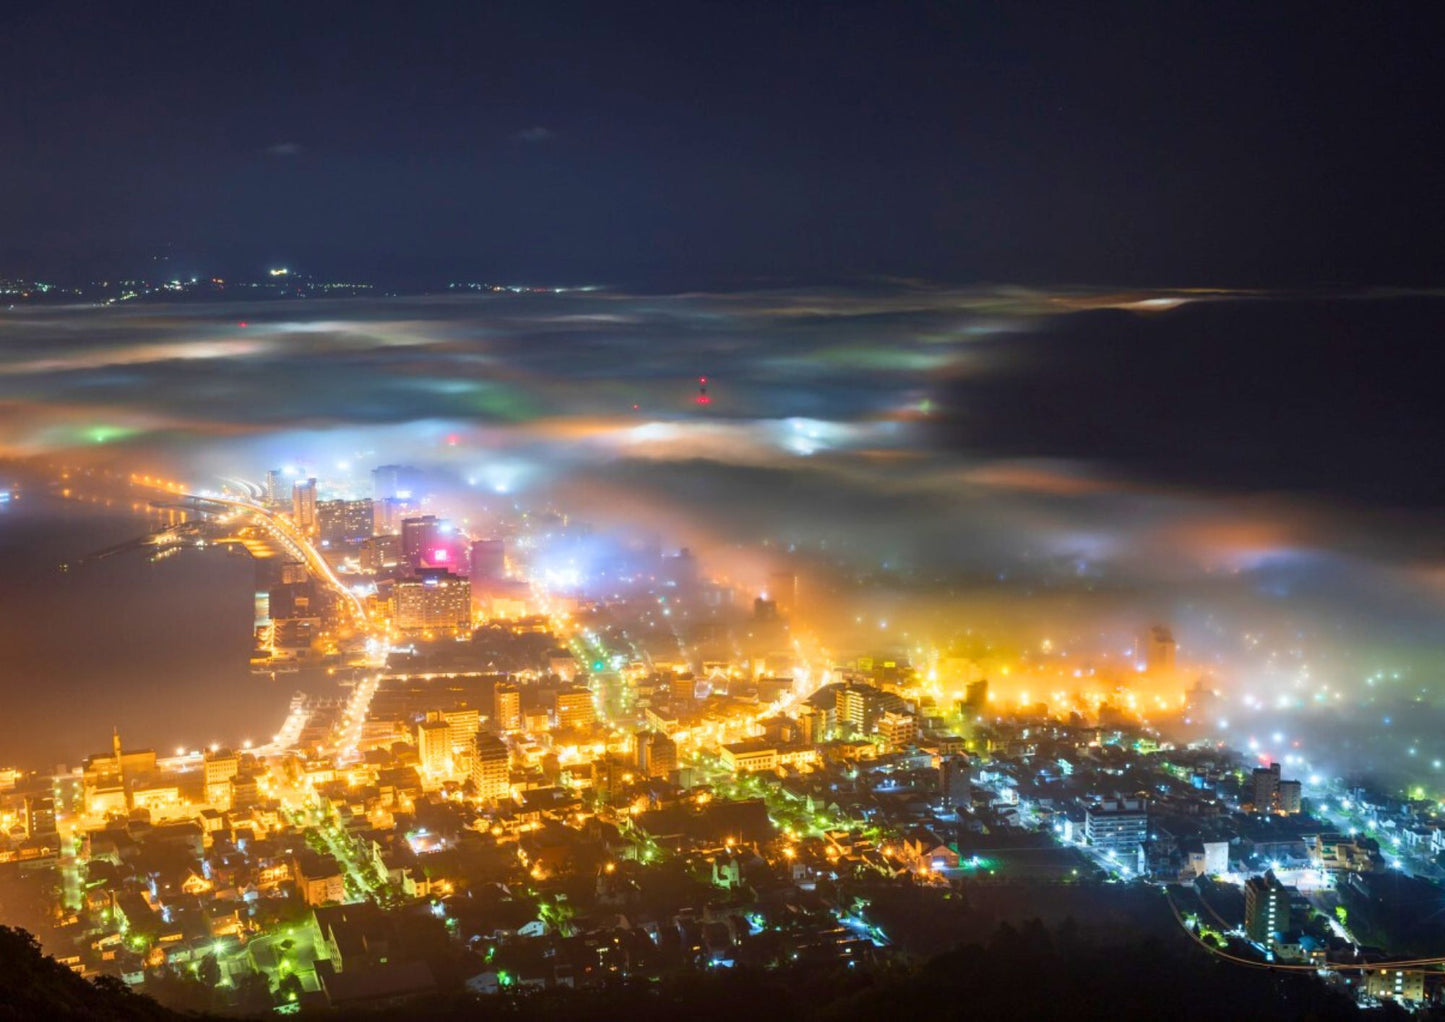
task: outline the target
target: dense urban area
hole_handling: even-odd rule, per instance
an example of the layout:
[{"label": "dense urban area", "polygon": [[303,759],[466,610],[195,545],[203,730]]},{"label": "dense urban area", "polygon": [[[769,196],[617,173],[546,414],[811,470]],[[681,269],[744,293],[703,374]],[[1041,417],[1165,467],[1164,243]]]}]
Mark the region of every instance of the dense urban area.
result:
[{"label": "dense urban area", "polygon": [[600,3],[111,5],[82,1],[7,6],[0,40],[0,1022],[215,1022],[281,1017],[322,1022],[933,1022],[968,1019],[1044,1022],[1445,1022],[1445,475],[1438,470],[1445,368],[1445,190],[1430,141],[1445,118],[1439,3]]},{"label": "dense urban area", "polygon": [[[1421,790],[1392,792],[1294,771],[1302,757],[1232,750],[1212,727],[1218,697],[1163,622],[1141,622],[1134,646],[1105,666],[1052,647],[1000,649],[976,634],[945,648],[871,643],[861,622],[856,650],[828,650],[813,637],[809,578],[780,558],[760,592],[729,582],[726,568],[655,540],[599,546],[594,530],[556,510],[513,508],[478,527],[429,492],[426,472],[390,464],[324,481],[289,467],[203,489],[140,472],[58,467],[40,492],[67,501],[121,504],[149,517],[154,531],[58,566],[81,577],[97,558],[182,556],[216,546],[255,562],[254,683],[301,686],[276,734],[232,747],[139,748],[120,732],[94,736],[98,750],[75,768],[0,771],[0,915],[37,935],[47,953],[83,977],[111,976],[174,1007],[216,1011],[384,1006],[420,999],[605,988],[619,982],[729,969],[864,968],[922,959],[1025,919],[1098,936],[1147,933],[1233,967],[1313,974],[1356,1003],[1420,1007],[1440,997],[1445,809]],[[39,496],[17,486],[8,501]]]}]

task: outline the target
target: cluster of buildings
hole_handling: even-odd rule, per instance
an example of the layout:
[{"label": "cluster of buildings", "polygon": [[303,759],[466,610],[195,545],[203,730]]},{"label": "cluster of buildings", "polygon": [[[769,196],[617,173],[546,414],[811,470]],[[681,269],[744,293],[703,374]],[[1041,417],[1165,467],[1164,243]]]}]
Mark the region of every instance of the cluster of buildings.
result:
[{"label": "cluster of buildings", "polygon": [[373,497],[321,499],[315,477],[292,479],[280,470],[268,471],[261,500],[268,509],[285,514],[291,524],[334,568],[341,583],[365,593],[366,628],[357,631],[334,587],[316,579],[313,569],[292,549],[280,548],[281,556],[259,561],[254,668],[261,674],[312,663],[337,663],[366,636],[385,635],[398,642],[465,637],[483,620],[526,616],[532,603],[530,586],[508,575],[504,540],[497,538],[471,538],[449,521],[422,509],[419,473],[403,466],[384,466],[373,472]]},{"label": "cluster of buildings", "polygon": [[[525,666],[511,670],[408,670],[405,655],[376,678],[353,753],[335,744],[345,707],[322,707],[287,749],[223,750],[170,758],[113,744],[70,775],[44,783],[13,771],[0,778],[1,861],[31,877],[61,877],[47,945],[80,972],[115,972],[140,985],[161,972],[218,974],[236,990],[263,977],[273,997],[337,1004],[378,1003],[436,989],[438,963],[407,954],[398,935],[421,919],[440,925],[473,990],[591,984],[683,966],[864,959],[885,953],[891,939],[838,896],[840,883],[1079,883],[1142,878],[1176,885],[1224,877],[1241,885],[1240,934],[1277,959],[1322,960],[1343,950],[1319,934],[1319,909],[1282,877],[1375,875],[1389,866],[1377,843],[1324,829],[1309,805],[1281,798],[1278,767],[1249,768],[1216,745],[1176,746],[1149,731],[987,712],[986,687],[977,684],[948,706],[926,695],[906,661],[864,657],[830,666],[829,680],[801,696],[780,655],[769,662],[615,663],[603,649],[611,630],[589,629],[596,641],[508,630]],[[1425,996],[1416,972],[1366,972],[1371,991],[1387,982],[1400,1000]]]},{"label": "cluster of buildings", "polygon": [[[174,975],[280,1003],[381,1004],[434,990],[450,976],[479,994],[514,986],[584,986],[687,967],[859,961],[886,953],[893,940],[849,893],[882,885],[1043,884],[1096,886],[1103,900],[1118,881],[1203,886],[1224,877],[1239,894],[1238,937],[1279,958],[1339,955],[1349,938],[1325,930],[1312,889],[1362,883],[1390,868],[1390,848],[1341,829],[1273,764],[1252,769],[1213,742],[1174,743],[1115,705],[1089,718],[1028,703],[1003,712],[977,664],[917,664],[898,650],[823,657],[794,634],[805,596],[795,574],[778,570],[752,602],[706,577],[690,551],[624,550],[611,562],[605,595],[570,582],[561,602],[500,538],[471,538],[416,500],[422,484],[408,468],[377,468],[371,498],[319,500],[316,480],[268,475],[264,498],[313,548],[275,559],[257,616],[267,666],[284,657],[330,663],[340,686],[336,699],[300,698],[281,738],[265,747],[164,757],[120,743],[57,778],[0,772],[0,880],[37,893],[47,947],[81,973],[113,972],[140,986]],[[318,579],[312,551],[365,603],[359,639],[382,640],[385,662],[350,668],[334,654],[355,622],[333,580]],[[1354,794],[1352,806],[1395,830],[1394,846],[1433,850],[1442,832]],[[1174,636],[1158,626],[1142,633],[1135,655],[1156,680],[1176,672]],[[1398,999],[1417,996],[1414,974],[1374,972]]]}]

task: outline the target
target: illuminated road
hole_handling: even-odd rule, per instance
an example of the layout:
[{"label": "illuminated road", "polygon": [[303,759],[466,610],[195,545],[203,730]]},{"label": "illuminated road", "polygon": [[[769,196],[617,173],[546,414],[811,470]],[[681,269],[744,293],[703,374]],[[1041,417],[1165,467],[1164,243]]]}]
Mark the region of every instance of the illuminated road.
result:
[{"label": "illuminated road", "polygon": [[331,812],[328,803],[311,793],[295,791],[282,794],[281,802],[291,813],[293,825],[299,830],[316,835],[327,853],[333,857],[343,870],[348,901],[373,900],[379,903],[385,900],[389,879],[368,853],[362,838],[346,831]]},{"label": "illuminated road", "polygon": [[[338,594],[349,611],[354,625],[366,637],[367,663],[372,666],[384,665],[389,648],[384,637],[373,634],[365,602],[345,584],[311,541],[286,516],[258,504],[249,496],[245,499],[209,493],[189,493],[182,486],[132,475],[132,485],[147,486],[165,493],[172,499],[195,502],[201,510],[206,504],[230,509],[232,514],[247,517],[268,533],[280,547],[306,565],[310,573]],[[371,700],[379,684],[379,676],[372,675],[359,682],[350,696],[329,750],[345,757],[355,756]],[[310,709],[302,702],[293,704],[284,724],[270,742],[257,748],[255,754],[264,757],[282,754],[294,749],[310,717]],[[259,494],[260,487],[231,479],[232,484],[239,482],[252,496]]]},{"label": "illuminated road", "polygon": [[369,623],[364,601],[349,589],[306,536],[285,516],[247,500],[204,494],[182,494],[182,498],[204,503],[209,503],[230,507],[250,515],[273,535],[286,549],[305,563],[312,574],[326,583],[341,595],[351,610],[357,625],[364,631],[368,629]]},{"label": "illuminated road", "polygon": [[1424,841],[1418,849],[1403,843],[1397,827],[1393,833],[1390,829],[1377,827],[1366,811],[1339,786],[1331,785],[1312,798],[1314,815],[1332,825],[1336,832],[1351,838],[1362,837],[1376,840],[1387,864],[1392,868],[1406,874],[1438,881],[1445,878],[1445,872],[1434,860],[1434,855]]},{"label": "illuminated road", "polygon": [[[350,609],[361,631],[369,631],[369,622],[364,601],[347,587],[308,538],[284,515],[262,506],[251,499],[243,499],[211,493],[190,493],[180,484],[148,476],[131,475],[130,481],[132,486],[159,491],[174,501],[190,501],[197,505],[196,513],[205,514],[205,504],[228,508],[251,517],[272,535],[282,547],[306,564],[311,573],[336,591]],[[257,488],[253,484],[244,484],[249,491]]]},{"label": "illuminated road", "polygon": [[303,695],[294,698],[287,716],[280,730],[273,736],[272,741],[256,748],[253,753],[260,758],[282,755],[296,748],[301,735],[312,714],[309,703]]},{"label": "illuminated road", "polygon": [[1161,884],[1157,887],[1163,892],[1169,908],[1181,930],[1197,944],[1218,959],[1253,968],[1284,972],[1310,972],[1321,973],[1327,971],[1356,972],[1397,969],[1416,969],[1445,965],[1445,957],[1434,957],[1405,960],[1390,960],[1333,962],[1329,961],[1308,964],[1258,960],[1238,956],[1216,947],[1196,932],[1197,924],[1181,912],[1175,901],[1169,884]]},{"label": "illuminated road", "polygon": [[355,686],[340,720],[340,731],[334,736],[334,748],[340,758],[356,757],[361,736],[369,710],[369,706],[380,684],[381,675],[371,675],[364,678]]}]

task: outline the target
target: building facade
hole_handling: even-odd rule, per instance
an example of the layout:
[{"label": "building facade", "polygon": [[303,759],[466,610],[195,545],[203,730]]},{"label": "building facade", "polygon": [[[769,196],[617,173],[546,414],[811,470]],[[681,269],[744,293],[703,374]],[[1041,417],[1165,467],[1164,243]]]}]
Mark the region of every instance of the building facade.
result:
[{"label": "building facade", "polygon": [[1262,876],[1252,877],[1245,883],[1245,931],[1249,939],[1261,944],[1268,944],[1276,934],[1290,930],[1290,901],[1288,892],[1271,871]]},{"label": "building facade", "polygon": [[489,802],[505,798],[510,792],[510,777],[509,752],[504,742],[496,735],[483,732],[476,736],[472,756],[471,779],[478,799]]},{"label": "building facade", "polygon": [[584,729],[592,726],[595,720],[595,710],[591,692],[585,688],[569,686],[558,690],[554,698],[554,708],[557,727],[562,729],[571,728]]},{"label": "building facade", "polygon": [[397,629],[404,633],[413,633],[426,631],[461,631],[471,629],[471,592],[468,580],[443,570],[427,570],[417,578],[398,581],[392,591],[393,621]]},{"label": "building facade", "polygon": [[1123,798],[1095,803],[1087,808],[1085,820],[1085,840],[1088,845],[1106,852],[1112,851],[1120,856],[1137,854],[1147,839],[1148,816],[1145,800],[1136,798]]},{"label": "building facade", "polygon": [[292,502],[292,514],[294,525],[304,536],[313,537],[318,536],[317,497],[317,482],[315,478],[310,478],[303,482],[298,482],[293,485]]}]

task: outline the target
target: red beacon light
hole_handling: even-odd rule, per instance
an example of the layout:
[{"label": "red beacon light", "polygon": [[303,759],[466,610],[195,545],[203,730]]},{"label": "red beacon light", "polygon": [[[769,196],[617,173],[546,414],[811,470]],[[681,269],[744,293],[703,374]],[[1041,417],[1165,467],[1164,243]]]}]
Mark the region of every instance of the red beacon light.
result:
[{"label": "red beacon light", "polygon": [[696,403],[705,405],[710,403],[710,399],[707,388],[707,379],[704,375],[699,378],[699,391]]}]

